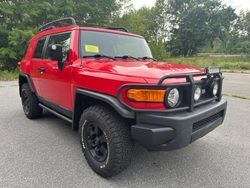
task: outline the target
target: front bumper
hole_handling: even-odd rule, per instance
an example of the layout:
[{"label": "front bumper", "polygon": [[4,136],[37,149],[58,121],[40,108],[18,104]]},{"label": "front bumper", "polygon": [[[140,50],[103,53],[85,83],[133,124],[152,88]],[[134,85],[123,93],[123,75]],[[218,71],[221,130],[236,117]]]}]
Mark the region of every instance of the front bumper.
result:
[{"label": "front bumper", "polygon": [[154,113],[140,112],[136,114],[136,124],[131,127],[132,138],[137,141],[149,150],[162,151],[178,149],[184,147],[188,145],[194,141],[202,137],[223,123],[226,112],[227,104],[226,100],[223,99],[219,102],[213,102],[209,104],[195,108],[194,111],[190,112],[184,111],[186,112],[164,113]]}]

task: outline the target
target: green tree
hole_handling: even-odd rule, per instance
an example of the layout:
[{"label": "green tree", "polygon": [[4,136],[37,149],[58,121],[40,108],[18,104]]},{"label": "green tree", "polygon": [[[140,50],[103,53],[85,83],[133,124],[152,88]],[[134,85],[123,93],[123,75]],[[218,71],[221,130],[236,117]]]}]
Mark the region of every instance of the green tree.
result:
[{"label": "green tree", "polygon": [[244,53],[245,54],[249,54],[250,52],[250,11],[244,12],[245,11],[241,12],[234,27],[234,28],[229,37],[228,44],[226,49],[228,53],[236,53],[240,54]]},{"label": "green tree", "polygon": [[164,44],[163,28],[165,23],[162,14],[161,6],[158,5],[152,8],[143,7],[137,11],[132,9],[132,10],[128,12],[121,17],[117,18],[114,22],[113,25],[121,25],[127,28],[131,32],[145,37],[145,38],[148,42],[153,54],[153,56],[159,60],[164,60],[166,57],[166,52]]},{"label": "green tree", "polygon": [[72,16],[85,25],[91,25],[90,22],[100,26],[105,25],[112,22],[113,19],[120,15],[122,7],[130,2],[127,0],[104,0],[100,1],[96,0],[47,0],[43,1],[37,0],[2,0],[0,3],[0,69],[15,69],[18,61],[22,57],[26,45],[31,36],[32,36],[37,32],[37,28],[47,22],[64,17]]},{"label": "green tree", "polygon": [[86,26],[97,26],[101,27],[110,25],[127,27],[130,32],[144,36],[148,42],[155,58],[162,60],[166,59],[167,51],[173,55],[177,55],[188,56],[193,55],[200,51],[207,51],[233,53],[249,53],[250,45],[250,12],[242,12],[238,17],[235,13],[235,10],[228,6],[222,4],[220,0],[156,0],[156,4],[151,8],[144,7],[138,10],[134,10],[129,0],[46,0],[42,1],[38,0],[2,0],[0,3],[0,69],[15,69],[17,63],[23,55],[28,40],[37,32],[37,28],[45,23],[59,18],[71,16]]},{"label": "green tree", "polygon": [[171,33],[169,42],[167,42],[167,47],[171,54],[176,55],[190,56],[198,52],[199,48],[204,47],[208,42],[213,48],[213,43],[217,37],[218,38],[223,41],[226,41],[228,33],[230,32],[230,27],[233,22],[237,17],[232,8],[224,5],[218,0],[169,0],[166,6],[166,14],[169,19],[171,26],[170,34]]},{"label": "green tree", "polygon": [[246,12],[243,11],[241,12],[236,25],[237,32],[238,32],[240,37],[245,38],[246,38],[250,39],[250,11],[246,11]]}]

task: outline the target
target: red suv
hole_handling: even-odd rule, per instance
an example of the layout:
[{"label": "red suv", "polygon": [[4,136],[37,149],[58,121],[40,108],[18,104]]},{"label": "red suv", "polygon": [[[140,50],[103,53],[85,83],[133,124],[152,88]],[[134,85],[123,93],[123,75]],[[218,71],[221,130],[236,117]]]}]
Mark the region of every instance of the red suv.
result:
[{"label": "red suv", "polygon": [[44,109],[71,123],[73,130],[79,130],[81,147],[88,163],[95,172],[104,177],[110,177],[117,174],[126,168],[130,162],[134,142],[138,142],[149,150],[164,151],[176,149],[184,147],[213,130],[223,122],[226,111],[227,103],[222,97],[222,84],[223,78],[220,69],[216,68],[199,69],[195,67],[176,64],[157,62],[153,57],[147,43],[143,37],[129,33],[123,28],[101,28],[79,27],[72,17],[51,22],[41,27],[38,34],[30,40],[26,54],[19,64],[20,70],[19,82],[21,99],[25,115],[30,119],[35,119],[42,115]]}]

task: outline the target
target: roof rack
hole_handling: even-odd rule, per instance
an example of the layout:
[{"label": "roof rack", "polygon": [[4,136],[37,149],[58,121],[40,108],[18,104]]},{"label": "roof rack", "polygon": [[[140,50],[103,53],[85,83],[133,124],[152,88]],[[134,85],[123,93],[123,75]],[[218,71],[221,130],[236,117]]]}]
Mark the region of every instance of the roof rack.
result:
[{"label": "roof rack", "polygon": [[[38,31],[40,32],[55,28],[59,26],[73,26],[71,25],[77,26],[77,24],[76,20],[72,17],[66,17],[68,18],[64,18],[53,21],[46,24],[40,27],[39,27]],[[116,27],[108,26],[103,29],[117,30],[119,31],[130,32],[124,27]],[[89,23],[84,23],[87,24]]]},{"label": "roof rack", "polygon": [[56,28],[57,25],[77,25],[75,19],[72,17],[66,17],[68,18],[59,19],[48,23],[40,27],[38,30],[40,32],[51,29]]},{"label": "roof rack", "polygon": [[116,30],[127,32],[129,32],[127,28],[123,27],[105,27],[105,29]]}]

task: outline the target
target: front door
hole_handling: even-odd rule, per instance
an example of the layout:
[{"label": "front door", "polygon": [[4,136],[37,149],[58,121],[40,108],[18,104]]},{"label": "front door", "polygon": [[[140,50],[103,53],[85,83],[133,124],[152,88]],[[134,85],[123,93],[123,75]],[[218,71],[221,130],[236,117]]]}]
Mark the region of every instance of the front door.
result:
[{"label": "front door", "polygon": [[[45,71],[44,72],[45,79],[43,79],[43,84],[40,85],[40,89],[42,94],[41,97],[45,100],[50,103],[51,107],[57,109],[55,110],[61,109],[66,111],[72,111],[72,106],[71,83],[71,63],[69,60],[70,42],[71,36],[71,32],[63,32],[65,33],[60,33],[49,36],[46,47],[45,46],[44,58],[43,62]],[[63,53],[64,57],[63,58],[64,66],[62,70],[59,70],[58,65],[56,61],[51,60],[49,52],[50,47],[55,44],[58,45],[62,45],[63,49]]]}]

